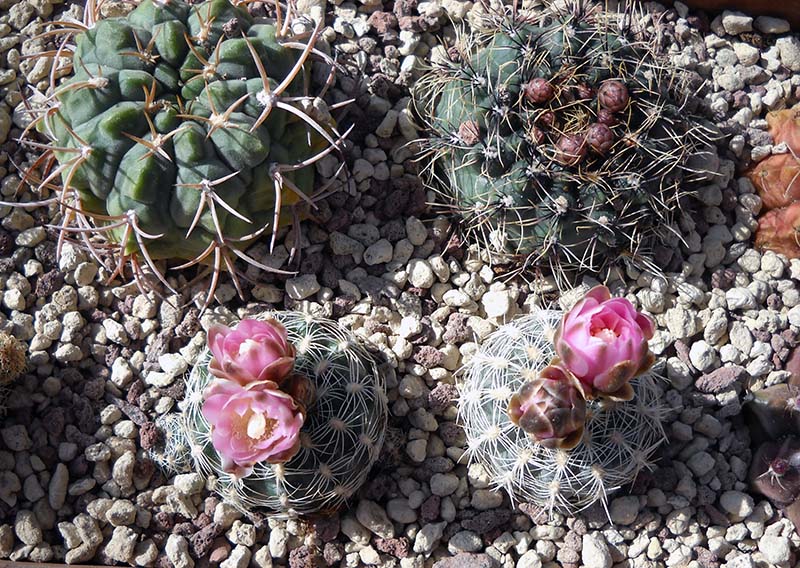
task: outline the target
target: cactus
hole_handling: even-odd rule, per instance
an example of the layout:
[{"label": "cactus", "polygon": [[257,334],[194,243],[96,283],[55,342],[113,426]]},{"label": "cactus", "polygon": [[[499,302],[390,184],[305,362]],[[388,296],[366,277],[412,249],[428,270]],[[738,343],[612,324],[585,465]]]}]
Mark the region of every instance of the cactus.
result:
[{"label": "cactus", "polygon": [[762,201],[764,212],[759,219],[755,237],[756,248],[772,250],[785,255],[790,258],[800,258],[800,240],[797,235],[800,224],[800,163],[797,156],[800,151],[800,112],[796,109],[786,109],[767,113],[767,121],[775,146],[785,145],[786,152],[772,154],[752,166],[747,174],[753,183]]},{"label": "cactus", "polygon": [[211,352],[204,352],[188,378],[185,400],[181,403],[183,424],[196,470],[207,476],[215,476],[215,490],[233,505],[243,510],[261,507],[291,515],[330,511],[339,507],[359,489],[380,452],[387,421],[387,402],[382,378],[373,359],[351,334],[332,321],[320,319],[296,312],[269,314],[284,325],[297,354],[293,371],[310,379],[314,390],[314,402],[307,409],[308,416],[301,430],[299,452],[285,464],[258,463],[250,475],[237,477],[223,471],[221,459],[211,442],[209,424],[202,414],[203,392],[212,378],[208,370]]},{"label": "cactus", "polygon": [[586,421],[582,439],[571,449],[545,447],[516,425],[508,413],[509,403],[525,383],[533,379],[548,365],[556,353],[551,340],[563,314],[555,310],[538,310],[498,329],[468,363],[464,381],[460,384],[459,419],[466,433],[469,460],[483,465],[494,487],[506,489],[513,501],[534,503],[550,510],[574,514],[599,500],[605,505],[609,494],[633,480],[640,471],[650,467],[652,455],[665,438],[661,423],[664,411],[660,403],[660,391],[651,372],[637,377],[630,381],[635,394],[633,400],[624,402],[598,398],[586,402]]},{"label": "cactus", "polygon": [[284,15],[276,4],[277,21],[264,24],[250,16],[242,0],[209,0],[199,3],[176,0],[144,0],[128,16],[98,20],[99,5],[89,3],[83,23],[72,23],[50,34],[65,33],[58,50],[44,55],[72,56],[72,76],[57,86],[53,78],[46,106],[31,126],[51,139],[51,146],[28,141],[29,146],[45,152],[26,173],[26,181],[36,181],[40,192],[60,184],[50,201],[60,204],[62,242],[68,237],[77,239],[114,276],[124,271],[127,263],[138,283],[149,272],[171,289],[157,261],[181,261],[177,269],[197,266],[201,275],[212,272],[209,300],[223,271],[228,271],[241,295],[235,263],[238,259],[264,270],[276,271],[245,253],[247,246],[269,231],[273,248],[280,225],[299,221],[327,190],[314,188],[314,163],[340,146],[342,139],[320,93],[309,93],[312,56],[329,64],[331,82],[335,62],[315,48],[321,29],[320,23],[308,33],[294,33],[290,13]]},{"label": "cactus", "polygon": [[552,269],[558,275],[570,270],[598,270],[621,257],[646,263],[646,248],[670,233],[674,213],[681,205],[690,173],[686,160],[711,141],[715,134],[687,112],[678,73],[656,52],[652,41],[638,37],[628,28],[635,15],[604,12],[586,0],[570,0],[568,9],[550,8],[533,13],[516,10],[516,2],[483,16],[470,33],[460,32],[445,61],[438,61],[414,91],[416,111],[430,132],[430,138],[419,141],[430,159],[429,173],[432,183],[464,218],[465,228],[499,260]]},{"label": "cactus", "polygon": [[0,332],[0,385],[6,385],[17,379],[26,369],[28,364],[26,352],[26,346],[15,337],[4,332]]},{"label": "cactus", "polygon": [[192,462],[189,443],[182,415],[174,412],[169,412],[158,417],[155,422],[156,428],[159,434],[159,440],[157,444],[148,450],[148,455],[153,461],[157,465],[168,473],[173,474],[186,473],[191,471]]}]

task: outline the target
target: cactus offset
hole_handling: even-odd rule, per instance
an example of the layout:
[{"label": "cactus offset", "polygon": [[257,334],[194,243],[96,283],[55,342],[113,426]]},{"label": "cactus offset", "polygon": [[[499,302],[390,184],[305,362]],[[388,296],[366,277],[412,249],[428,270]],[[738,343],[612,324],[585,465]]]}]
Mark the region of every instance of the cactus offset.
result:
[{"label": "cactus offset", "polygon": [[644,253],[655,237],[668,234],[690,173],[686,160],[709,142],[713,135],[686,111],[679,74],[655,53],[652,43],[627,28],[637,15],[609,13],[585,0],[572,0],[568,11],[551,8],[533,14],[516,10],[516,1],[499,12],[486,14],[470,33],[462,32],[448,52],[449,60],[438,63],[415,90],[416,106],[432,137],[421,142],[431,159],[430,172],[434,184],[463,216],[468,230],[501,261],[524,261],[525,266],[548,267],[560,275],[564,270],[598,270],[621,257],[647,262]]},{"label": "cactus offset", "polygon": [[321,27],[296,35],[290,27],[290,16],[278,9],[275,23],[262,23],[249,16],[244,3],[222,0],[188,3],[178,0],[145,0],[126,17],[98,20],[96,4],[86,7],[84,22],[68,25],[58,51],[47,55],[71,55],[73,76],[56,86],[53,79],[46,107],[32,126],[53,140],[51,147],[29,141],[30,146],[46,152],[25,175],[32,182],[39,168],[46,170],[37,181],[39,191],[55,189],[61,212],[62,238],[75,237],[115,276],[129,264],[137,283],[149,271],[170,288],[157,261],[182,261],[175,268],[199,267],[212,272],[209,301],[221,272],[229,272],[241,294],[235,261],[240,260],[262,269],[275,271],[244,252],[257,237],[270,232],[273,248],[280,225],[298,221],[326,191],[314,189],[314,163],[340,146],[341,138],[320,94],[309,94],[311,56],[327,61],[333,74],[334,62],[315,48]]},{"label": "cactus offset", "polygon": [[211,355],[207,350],[201,357],[188,379],[186,397],[182,404],[183,423],[196,470],[208,476],[216,476],[215,489],[227,500],[242,510],[261,507],[289,514],[306,514],[336,509],[355,493],[364,481],[381,448],[387,421],[387,404],[383,381],[372,358],[356,339],[336,323],[295,312],[271,313],[288,331],[288,338],[297,351],[294,371],[310,380],[314,391],[314,401],[307,409],[308,416],[300,434],[300,450],[291,460],[281,464],[258,463],[249,476],[238,478],[223,471],[220,456],[212,445],[208,421],[202,415],[203,392],[212,378],[207,368]]},{"label": "cactus offset", "polygon": [[650,467],[653,453],[665,438],[661,423],[663,409],[660,403],[660,391],[652,375],[644,374],[630,381],[636,396],[626,403],[597,398],[586,402],[586,421],[582,437],[572,449],[546,447],[517,425],[507,411],[516,392],[549,364],[555,353],[551,339],[563,316],[560,311],[541,310],[499,328],[468,364],[465,379],[460,386],[459,418],[465,430],[470,461],[482,464],[490,477],[492,486],[505,489],[514,501],[531,502],[553,511],[575,513],[599,500],[605,505],[609,494],[633,480],[640,471]]},{"label": "cactus offset", "polygon": [[12,382],[20,376],[26,369],[28,365],[26,346],[15,337],[4,332],[0,332],[0,385],[6,385]]}]

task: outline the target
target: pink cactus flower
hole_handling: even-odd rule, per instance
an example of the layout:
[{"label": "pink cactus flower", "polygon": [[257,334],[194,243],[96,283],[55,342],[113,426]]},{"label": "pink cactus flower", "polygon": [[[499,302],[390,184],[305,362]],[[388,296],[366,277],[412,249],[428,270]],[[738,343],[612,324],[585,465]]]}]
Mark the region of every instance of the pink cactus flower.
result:
[{"label": "pink cactus flower", "polygon": [[279,385],[293,370],[295,355],[295,350],[292,344],[288,341],[286,329],[278,322],[272,319],[264,320],[244,319],[233,329],[222,325],[215,325],[210,328],[208,334],[208,343],[213,355],[209,365],[210,372],[216,377],[233,381],[245,386],[252,382],[271,381]]},{"label": "pink cactus flower", "polygon": [[628,381],[647,370],[654,363],[654,356],[649,349],[648,342],[654,335],[654,324],[649,317],[636,311],[630,302],[623,298],[612,298],[609,290],[603,285],[594,288],[568,312],[564,316],[554,338],[555,348],[564,365],[587,387],[587,395],[601,395],[618,400],[630,400],[634,393]]},{"label": "pink cactus flower", "polygon": [[274,388],[274,383],[266,381],[245,386],[233,381],[222,379],[214,379],[203,393],[204,399],[202,414],[210,424],[212,444],[221,456],[223,470],[240,478],[252,474],[254,464],[261,462],[280,463],[290,460],[297,452],[300,445],[299,434],[305,418],[292,396]]}]

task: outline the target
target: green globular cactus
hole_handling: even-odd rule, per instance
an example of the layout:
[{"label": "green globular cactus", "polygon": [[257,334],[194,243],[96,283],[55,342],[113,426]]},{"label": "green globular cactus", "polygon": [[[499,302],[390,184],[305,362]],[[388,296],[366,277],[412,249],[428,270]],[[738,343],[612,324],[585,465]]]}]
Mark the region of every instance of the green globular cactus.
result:
[{"label": "green globular cactus", "polygon": [[660,421],[665,411],[660,402],[660,391],[654,376],[648,373],[631,380],[635,395],[632,401],[621,402],[599,399],[586,401],[586,420],[581,439],[571,449],[552,447],[538,442],[508,414],[509,404],[523,385],[539,376],[556,354],[551,339],[564,314],[554,310],[538,310],[498,329],[468,363],[464,380],[460,385],[459,418],[467,438],[467,454],[471,463],[480,463],[488,473],[493,488],[504,488],[515,502],[529,502],[553,511],[573,514],[599,501],[606,505],[608,495],[633,480],[640,471],[650,467],[654,452],[666,438]]},{"label": "green globular cactus", "polygon": [[179,268],[196,265],[213,269],[212,294],[220,272],[230,272],[239,288],[234,265],[237,258],[268,271],[272,269],[243,252],[256,238],[271,231],[273,247],[279,226],[302,218],[326,190],[314,188],[314,163],[338,147],[342,140],[320,92],[310,94],[312,58],[324,60],[333,75],[334,62],[315,47],[321,29],[294,34],[290,15],[277,10],[278,20],[268,23],[250,17],[244,1],[210,0],[198,3],[175,0],[144,0],[128,16],[99,20],[88,6],[84,23],[70,25],[56,55],[72,54],[72,77],[52,87],[43,114],[32,126],[53,140],[50,146],[30,142],[31,146],[47,151],[28,173],[31,180],[40,166],[49,172],[41,176],[39,190],[61,183],[56,199],[61,207],[63,234],[75,237],[116,275],[130,262],[134,278],[150,271],[169,287],[155,261],[181,261]]},{"label": "green globular cactus", "polygon": [[289,342],[297,349],[294,372],[310,380],[314,393],[313,402],[307,407],[307,417],[300,434],[300,450],[287,462],[278,464],[258,463],[250,475],[239,479],[224,471],[219,454],[212,445],[209,424],[202,414],[203,392],[213,377],[207,369],[212,354],[206,350],[187,379],[185,400],[181,403],[183,427],[196,471],[215,478],[213,485],[220,495],[239,509],[265,508],[290,515],[310,514],[335,510],[356,492],[366,479],[371,467],[379,455],[385,433],[388,413],[384,382],[374,360],[352,335],[334,322],[295,312],[269,313],[287,329]]},{"label": "green globular cactus", "polygon": [[715,136],[687,111],[680,74],[655,52],[653,42],[628,29],[636,14],[609,13],[588,0],[571,0],[566,8],[550,7],[533,13],[509,6],[487,14],[457,36],[454,44],[418,85],[414,93],[415,107],[431,136],[419,141],[428,158],[431,182],[463,217],[466,229],[500,262],[524,262],[524,266],[551,269],[558,274],[574,270],[597,271],[621,257],[646,262],[644,251],[655,242],[651,237],[669,235],[675,212],[687,190],[684,184],[693,176],[686,162]]}]

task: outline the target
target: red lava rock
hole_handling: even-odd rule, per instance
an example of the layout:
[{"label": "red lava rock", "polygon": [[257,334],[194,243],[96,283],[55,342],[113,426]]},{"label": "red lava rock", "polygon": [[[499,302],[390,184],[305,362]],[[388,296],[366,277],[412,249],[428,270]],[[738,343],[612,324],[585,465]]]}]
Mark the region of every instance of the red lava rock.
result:
[{"label": "red lava rock", "polygon": [[318,566],[319,555],[309,547],[305,545],[292,549],[289,553],[289,568],[317,568]]},{"label": "red lava rock", "polygon": [[398,21],[397,17],[392,12],[376,11],[371,14],[367,22],[376,30],[378,34],[383,35],[397,27]]},{"label": "red lava rock", "polygon": [[443,339],[445,343],[452,344],[462,343],[471,339],[473,335],[473,330],[467,325],[468,317],[466,314],[456,312],[450,315],[446,324]]},{"label": "red lava rock", "polygon": [[428,396],[428,402],[429,408],[432,412],[437,413],[443,412],[447,408],[454,403],[458,395],[457,387],[456,389],[455,385],[444,383],[439,383],[430,392]]},{"label": "red lava rock", "polygon": [[323,551],[323,558],[327,566],[333,566],[341,561],[344,555],[344,547],[339,543],[330,542],[325,544]]},{"label": "red lava rock", "polygon": [[704,393],[717,394],[726,390],[736,383],[741,382],[749,376],[747,372],[743,367],[736,365],[722,367],[704,375],[697,379],[695,383],[696,388]]},{"label": "red lava rock", "polygon": [[376,538],[374,543],[375,547],[378,551],[401,559],[408,556],[410,544],[407,537],[401,537],[399,538]]},{"label": "red lava rock", "polygon": [[157,444],[159,437],[158,430],[154,422],[148,421],[139,428],[140,444],[143,450],[148,450]]},{"label": "red lava rock", "polygon": [[441,498],[436,495],[430,495],[422,504],[420,508],[420,517],[423,522],[428,523],[432,522],[439,517],[440,511]]},{"label": "red lava rock", "polygon": [[425,345],[418,348],[414,354],[413,359],[419,364],[429,369],[440,366],[444,359],[444,355],[439,350],[434,347]]},{"label": "red lava rock", "polygon": [[211,551],[214,541],[223,531],[222,525],[213,521],[212,523],[195,533],[189,538],[189,542],[196,558],[202,558]]},{"label": "red lava rock", "polygon": [[506,509],[491,509],[493,510],[484,511],[476,515],[470,519],[466,519],[461,522],[463,528],[477,533],[483,535],[491,531],[504,525],[510,521],[511,517],[511,512]]}]

